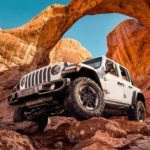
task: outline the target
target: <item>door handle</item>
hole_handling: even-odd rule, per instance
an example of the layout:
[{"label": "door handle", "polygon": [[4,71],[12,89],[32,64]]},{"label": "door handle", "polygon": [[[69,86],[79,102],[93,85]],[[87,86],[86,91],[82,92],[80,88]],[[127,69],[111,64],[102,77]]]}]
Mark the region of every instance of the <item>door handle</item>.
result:
[{"label": "door handle", "polygon": [[134,87],[130,86],[128,87],[131,89]]},{"label": "door handle", "polygon": [[117,85],[124,86],[124,83],[118,82],[116,83],[119,84]]}]

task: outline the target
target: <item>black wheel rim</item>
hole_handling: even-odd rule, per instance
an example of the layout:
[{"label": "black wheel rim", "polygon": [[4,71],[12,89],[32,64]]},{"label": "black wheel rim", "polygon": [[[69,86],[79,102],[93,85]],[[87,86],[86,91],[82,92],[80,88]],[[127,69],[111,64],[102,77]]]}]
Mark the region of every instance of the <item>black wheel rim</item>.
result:
[{"label": "black wheel rim", "polygon": [[93,110],[97,108],[98,106],[99,101],[96,90],[91,86],[87,85],[82,85],[84,86],[80,87],[79,92],[79,100],[82,105],[87,109],[89,110]]},{"label": "black wheel rim", "polygon": [[137,114],[138,112],[138,120],[142,122],[145,120],[145,109],[143,107],[139,107],[138,110]]}]

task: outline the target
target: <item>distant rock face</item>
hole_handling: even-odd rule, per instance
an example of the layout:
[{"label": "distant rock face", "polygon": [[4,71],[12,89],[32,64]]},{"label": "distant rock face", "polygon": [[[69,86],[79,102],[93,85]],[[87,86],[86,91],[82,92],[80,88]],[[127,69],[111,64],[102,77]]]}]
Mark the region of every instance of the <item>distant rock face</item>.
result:
[{"label": "distant rock face", "polygon": [[[144,91],[145,97],[146,97],[148,106],[150,105],[150,34],[150,30],[142,25],[139,21],[132,19],[131,20],[127,20],[123,22],[119,25],[109,34],[107,38],[108,44],[108,51],[107,56],[113,59],[124,66],[128,68],[136,84]],[[150,115],[150,110],[147,106],[148,112]]]},{"label": "distant rock face", "polygon": [[[150,11],[149,7],[150,3],[149,0],[134,0],[130,1],[126,0],[122,1],[123,0],[98,0],[94,1],[88,0],[72,0],[69,4],[65,6],[57,5],[49,6],[36,17],[26,24],[22,26],[15,29],[7,30],[0,30],[0,37],[5,37],[0,39],[0,47],[2,47],[0,62],[1,62],[5,69],[9,69],[11,67],[18,66],[24,69],[32,70],[38,66],[44,65],[49,63],[48,55],[50,51],[54,46],[58,42],[62,36],[77,20],[86,15],[90,15],[108,13],[120,13],[131,16],[137,19],[146,27],[150,27]],[[7,49],[9,51],[6,53]],[[8,47],[9,44],[10,50]]]},{"label": "distant rock face", "polygon": [[73,39],[63,39],[59,41],[54,47],[51,51],[50,54],[50,63],[54,63],[63,61],[66,62],[78,63],[86,60],[93,57],[92,56],[78,41],[77,41]]}]

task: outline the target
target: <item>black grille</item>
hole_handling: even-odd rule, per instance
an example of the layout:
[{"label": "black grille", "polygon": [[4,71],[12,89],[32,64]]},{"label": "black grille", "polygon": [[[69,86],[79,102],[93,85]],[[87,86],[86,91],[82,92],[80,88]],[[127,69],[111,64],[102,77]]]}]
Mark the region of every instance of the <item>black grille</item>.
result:
[{"label": "black grille", "polygon": [[46,82],[46,78],[47,74],[46,75],[47,68],[45,68],[43,72],[43,82]]},{"label": "black grille", "polygon": [[32,86],[36,85],[35,84],[35,71],[32,76]]},{"label": "black grille", "polygon": [[41,85],[42,81],[43,75],[42,77],[43,70],[40,70],[39,77],[39,82]]},{"label": "black grille", "polygon": [[28,87],[31,87],[31,75],[30,73],[28,80]]},{"label": "black grille", "polygon": [[47,74],[48,79],[47,79],[49,83],[50,81],[50,77],[51,71],[51,67],[49,67],[47,72],[48,76]]},{"label": "black grille", "polygon": [[52,67],[47,67],[49,68],[45,68],[41,70],[39,70],[33,73],[26,76],[25,79],[26,79],[25,82],[25,88],[29,88],[35,86],[39,84],[43,84],[44,83],[52,81],[50,80],[51,68]]},{"label": "black grille", "polygon": [[26,78],[25,82],[26,80],[25,84],[25,88],[29,87],[28,86],[27,83],[28,85],[28,76],[26,76]]},{"label": "black grille", "polygon": [[38,85],[38,81],[39,71],[37,71],[35,76],[36,80],[35,81],[35,85]]}]

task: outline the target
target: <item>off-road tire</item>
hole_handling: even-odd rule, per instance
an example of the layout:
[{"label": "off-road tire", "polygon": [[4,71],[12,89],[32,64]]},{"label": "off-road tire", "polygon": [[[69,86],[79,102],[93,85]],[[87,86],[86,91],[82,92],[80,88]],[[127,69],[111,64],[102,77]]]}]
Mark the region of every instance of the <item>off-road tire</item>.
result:
[{"label": "off-road tire", "polygon": [[[78,119],[87,119],[93,117],[98,117],[103,113],[104,107],[104,95],[100,87],[92,80],[86,77],[79,77],[72,81],[71,85],[66,89],[65,107],[65,108],[69,115],[74,117]],[[79,90],[82,86],[89,86],[89,87],[94,89],[96,93],[96,96],[98,99],[97,107],[95,109],[91,110],[86,109],[80,101]]]},{"label": "off-road tire", "polygon": [[44,130],[46,127],[48,122],[48,118],[46,117],[39,117],[33,120],[36,122],[36,123],[38,127],[38,131],[40,132],[44,131]]},{"label": "off-road tire", "polygon": [[[142,101],[138,100],[140,101],[137,101],[135,108],[129,110],[128,116],[129,120],[137,121],[142,122],[145,120],[146,116],[146,110],[145,105]],[[141,115],[140,112],[139,111],[141,111]]]}]

